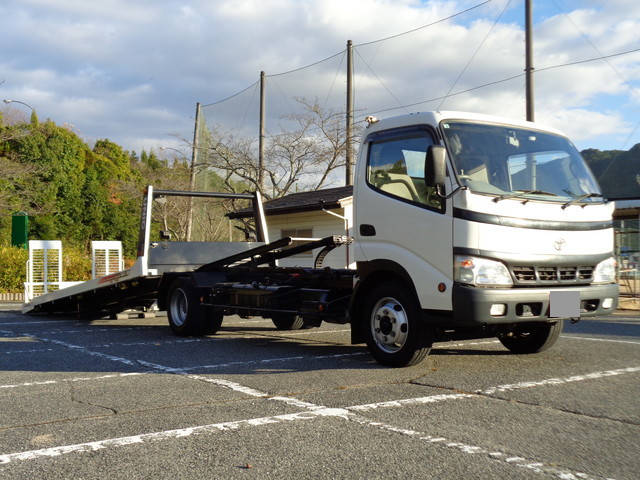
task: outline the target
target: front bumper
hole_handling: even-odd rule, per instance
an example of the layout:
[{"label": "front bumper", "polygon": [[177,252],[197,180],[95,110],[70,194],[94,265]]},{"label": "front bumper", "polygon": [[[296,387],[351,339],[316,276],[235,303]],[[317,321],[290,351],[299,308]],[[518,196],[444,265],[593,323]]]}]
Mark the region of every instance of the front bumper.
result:
[{"label": "front bumper", "polygon": [[[532,288],[508,288],[500,289],[480,288],[454,283],[452,296],[453,308],[453,325],[458,326],[473,326],[543,321],[550,320],[549,313],[549,295],[552,290],[571,291],[578,291],[580,295],[580,317],[586,317],[611,314],[617,307],[618,299],[618,284],[576,286],[572,287]],[[501,304],[507,306],[504,315],[495,316],[490,314],[490,309],[493,304]],[[611,308],[604,309],[602,305],[604,298],[613,298]]]}]

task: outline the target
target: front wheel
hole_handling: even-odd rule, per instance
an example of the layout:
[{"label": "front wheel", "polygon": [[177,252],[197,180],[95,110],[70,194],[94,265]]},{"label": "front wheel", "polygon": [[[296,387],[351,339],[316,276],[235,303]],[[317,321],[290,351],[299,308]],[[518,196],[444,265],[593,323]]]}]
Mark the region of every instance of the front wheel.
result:
[{"label": "front wheel", "polygon": [[563,320],[559,320],[554,323],[535,323],[516,326],[513,331],[499,337],[500,342],[513,353],[520,354],[528,354],[541,352],[550,348],[556,343],[563,328]]},{"label": "front wheel", "polygon": [[417,302],[407,290],[400,285],[388,283],[376,286],[366,295],[361,319],[365,322],[364,329],[368,347],[373,357],[381,364],[394,367],[402,367],[417,364],[425,358],[431,349],[432,338],[427,327],[422,320],[420,309]]},{"label": "front wheel", "polygon": [[191,283],[185,278],[178,278],[172,283],[168,293],[167,312],[170,327],[175,334],[181,336],[197,336],[215,333],[220,328],[223,318],[223,313],[212,309],[211,307],[201,305],[198,293]]}]

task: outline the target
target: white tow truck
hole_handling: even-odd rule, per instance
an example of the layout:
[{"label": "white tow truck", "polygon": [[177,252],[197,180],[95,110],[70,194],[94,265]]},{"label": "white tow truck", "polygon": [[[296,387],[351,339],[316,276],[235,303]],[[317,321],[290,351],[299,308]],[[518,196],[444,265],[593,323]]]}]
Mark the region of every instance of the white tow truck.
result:
[{"label": "white tow truck", "polygon": [[[320,266],[327,251],[352,241],[340,235],[306,242],[288,237],[269,243],[259,197],[254,202],[259,243],[238,249],[238,253],[221,258],[208,243],[209,261],[182,261],[189,267],[149,268],[148,210],[143,210],[138,273],[145,279],[125,279],[109,285],[112,293],[130,291],[128,306],[135,302],[136,295],[148,302],[156,298],[161,309],[167,309],[170,327],[178,335],[214,334],[227,314],[258,315],[272,319],[278,329],[319,326],[323,321],[350,324],[352,343],[366,343],[375,360],[387,366],[411,366],[426,357],[434,341],[496,337],[513,353],[536,353],[554,345],[566,320],[613,313],[618,300],[613,251],[612,204],[605,201],[593,176],[571,141],[558,131],[534,123],[460,112],[425,112],[382,120],[370,118],[359,152],[354,181],[355,230],[353,235],[356,269],[331,269]],[[314,268],[277,267],[277,259],[321,247]],[[68,309],[82,310],[80,301],[57,302]],[[51,303],[43,300],[35,310],[55,311]],[[198,245],[189,248],[177,247],[179,251],[197,252]],[[148,194],[146,209],[158,194]],[[94,300],[82,305],[96,308]]]}]

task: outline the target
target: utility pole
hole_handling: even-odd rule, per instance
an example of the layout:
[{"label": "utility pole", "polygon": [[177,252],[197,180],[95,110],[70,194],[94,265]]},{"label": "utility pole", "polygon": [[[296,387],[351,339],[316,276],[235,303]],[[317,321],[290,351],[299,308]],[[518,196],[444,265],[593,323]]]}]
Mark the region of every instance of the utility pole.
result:
[{"label": "utility pole", "polygon": [[353,140],[353,85],[353,49],[352,40],[347,40],[347,81],[346,104],[346,150],[345,154],[346,160],[346,167],[345,171],[346,181],[346,185],[353,185],[353,179],[352,167],[353,163],[353,152],[352,148]]},{"label": "utility pole", "polygon": [[[189,190],[194,192],[195,186],[195,172],[197,160],[199,135],[200,117],[200,103],[196,102],[196,108],[195,121],[191,163],[190,168],[190,177]],[[192,231],[193,217],[193,197],[188,197],[188,211],[186,231],[186,241],[190,241]]]},{"label": "utility pole", "polygon": [[264,169],[264,154],[265,144],[264,145],[265,136],[265,72],[261,70],[260,75],[260,112],[259,135],[259,145],[258,168],[257,177],[258,189],[261,193],[263,191]]},{"label": "utility pole", "polygon": [[527,121],[534,121],[534,103],[533,54],[532,25],[532,0],[525,0],[525,63],[526,85],[526,117]]}]

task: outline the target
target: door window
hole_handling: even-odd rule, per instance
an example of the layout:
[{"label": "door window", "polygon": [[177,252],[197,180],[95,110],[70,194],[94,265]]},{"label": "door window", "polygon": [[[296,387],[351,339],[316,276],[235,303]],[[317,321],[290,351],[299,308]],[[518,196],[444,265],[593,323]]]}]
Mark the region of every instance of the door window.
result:
[{"label": "door window", "polygon": [[440,211],[444,211],[444,203],[442,198],[437,195],[434,188],[425,186],[424,171],[427,148],[434,143],[430,135],[422,133],[414,136],[394,139],[388,139],[372,142],[369,147],[368,170],[367,176],[369,185],[385,194],[413,204]]}]

